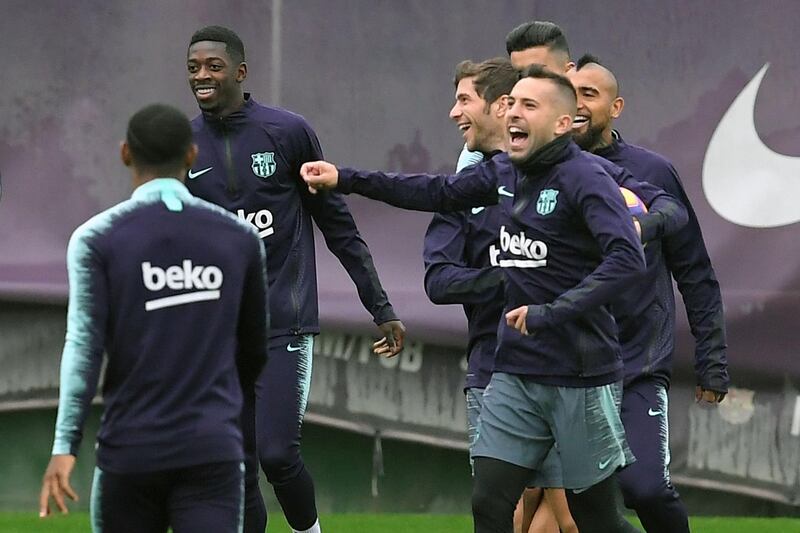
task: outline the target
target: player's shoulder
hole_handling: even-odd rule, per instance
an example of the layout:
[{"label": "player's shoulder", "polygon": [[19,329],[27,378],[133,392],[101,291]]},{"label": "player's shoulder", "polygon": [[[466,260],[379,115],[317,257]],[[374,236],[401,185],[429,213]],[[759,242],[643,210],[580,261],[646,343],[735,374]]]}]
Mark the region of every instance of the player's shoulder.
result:
[{"label": "player's shoulder", "polygon": [[668,158],[661,154],[645,147],[625,142],[620,142],[619,144],[622,155],[631,160],[636,160],[642,165],[654,170],[659,170],[669,172],[673,172],[674,167],[672,163]]},{"label": "player's shoulder", "polygon": [[577,151],[573,150],[569,157],[557,165],[557,170],[558,176],[566,177],[565,182],[578,184],[580,180],[570,179],[574,176],[580,176],[593,177],[597,175],[608,175],[611,168],[612,163],[594,154],[578,149]]},{"label": "player's shoulder", "polygon": [[288,132],[303,130],[311,130],[311,126],[304,116],[300,114],[281,107],[271,106],[265,105],[252,100],[251,111],[251,118],[274,129],[278,128]]},{"label": "player's shoulder", "polygon": [[77,246],[88,246],[92,245],[111,233],[118,224],[125,219],[126,215],[133,213],[140,204],[132,199],[128,199],[92,216],[76,228],[71,235],[68,247],[73,248]]}]

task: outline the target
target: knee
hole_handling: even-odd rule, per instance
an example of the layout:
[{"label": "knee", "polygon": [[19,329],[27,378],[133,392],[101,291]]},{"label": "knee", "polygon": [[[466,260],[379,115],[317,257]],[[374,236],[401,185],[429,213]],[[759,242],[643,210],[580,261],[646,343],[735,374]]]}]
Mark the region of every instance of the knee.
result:
[{"label": "knee", "polygon": [[674,489],[665,479],[633,479],[627,478],[624,480],[620,478],[620,487],[624,500],[625,506],[631,509],[635,509],[651,505],[656,502],[662,501],[677,497]]},{"label": "knee", "polygon": [[274,446],[264,446],[259,449],[259,461],[268,481],[272,484],[280,484],[296,477],[302,471],[303,465],[298,446]]}]

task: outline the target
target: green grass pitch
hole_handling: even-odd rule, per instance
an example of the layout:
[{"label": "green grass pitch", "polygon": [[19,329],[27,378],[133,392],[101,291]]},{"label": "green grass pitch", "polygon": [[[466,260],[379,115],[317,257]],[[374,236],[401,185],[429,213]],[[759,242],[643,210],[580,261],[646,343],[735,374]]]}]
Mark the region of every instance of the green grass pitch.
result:
[{"label": "green grass pitch", "polygon": [[[471,517],[464,515],[374,514],[334,514],[321,516],[321,520],[325,533],[417,533],[423,531],[434,531],[438,533],[466,533],[472,531]],[[697,533],[800,533],[800,519],[772,518],[700,517],[690,519],[692,530]],[[65,516],[55,516],[42,521],[33,513],[0,513],[0,531],[7,533],[84,533],[89,530],[89,518],[87,513],[76,513]],[[273,516],[267,533],[275,533],[287,531],[288,527],[281,516]]]}]

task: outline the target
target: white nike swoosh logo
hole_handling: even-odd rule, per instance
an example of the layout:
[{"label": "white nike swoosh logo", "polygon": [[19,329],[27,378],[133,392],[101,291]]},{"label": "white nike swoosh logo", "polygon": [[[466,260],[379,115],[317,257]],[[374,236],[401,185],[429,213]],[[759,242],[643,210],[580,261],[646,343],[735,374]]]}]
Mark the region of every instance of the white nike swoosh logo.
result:
[{"label": "white nike swoosh logo", "polygon": [[304,348],[301,346],[293,346],[291,343],[287,345],[287,351],[292,352],[300,351]]},{"label": "white nike swoosh logo", "polygon": [[764,144],[759,136],[754,123],[755,104],[761,82],[769,66],[767,62],[735,99],[719,123],[709,143],[704,159],[702,184],[707,199],[712,208],[723,218],[737,225],[756,228],[771,228],[793,224],[800,221],[800,211],[797,207],[797,198],[800,194],[800,158],[776,153]]},{"label": "white nike swoosh logo", "polygon": [[190,169],[188,172],[188,178],[190,179],[194,179],[206,173],[211,170],[212,170],[213,167],[210,167],[194,172]]},{"label": "white nike swoosh logo", "polygon": [[475,207],[471,209],[472,214],[476,215],[482,212],[485,208],[486,207]]},{"label": "white nike swoosh logo", "polygon": [[663,414],[663,412],[662,410],[654,411],[651,407],[648,411],[648,415],[652,417],[658,416]]},{"label": "white nike swoosh logo", "polygon": [[598,465],[598,466],[600,470],[604,470],[610,463],[613,460],[610,458],[605,461],[600,462]]},{"label": "white nike swoosh logo", "polygon": [[501,195],[510,197],[514,197],[514,193],[507,191],[505,186],[500,186],[497,190],[498,194]]}]

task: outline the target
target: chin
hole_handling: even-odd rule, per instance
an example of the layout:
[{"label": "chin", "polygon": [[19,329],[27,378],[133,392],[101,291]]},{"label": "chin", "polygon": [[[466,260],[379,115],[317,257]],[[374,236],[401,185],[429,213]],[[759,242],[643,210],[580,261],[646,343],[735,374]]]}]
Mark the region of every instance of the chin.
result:
[{"label": "chin", "polygon": [[517,163],[521,162],[525,159],[527,154],[522,152],[507,152],[509,159],[512,163]]}]

